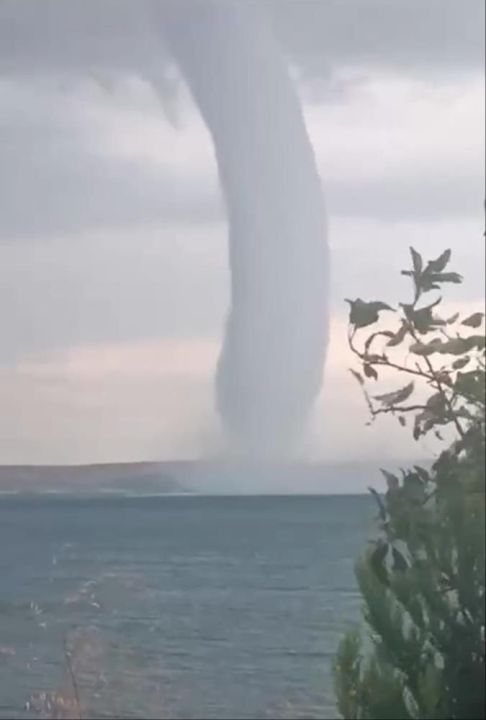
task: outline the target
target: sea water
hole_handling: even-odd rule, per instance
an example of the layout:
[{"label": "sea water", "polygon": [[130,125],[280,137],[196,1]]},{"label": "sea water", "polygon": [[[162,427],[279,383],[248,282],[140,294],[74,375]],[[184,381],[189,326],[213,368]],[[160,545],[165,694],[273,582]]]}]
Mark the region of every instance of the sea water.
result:
[{"label": "sea water", "polygon": [[333,655],[344,631],[360,620],[360,600],[354,575],[354,564],[372,531],[373,505],[367,496],[168,496],[160,497],[4,497],[0,499],[0,717],[26,717],[50,712],[48,698],[62,697],[61,702],[79,702],[84,717],[124,717],[191,718],[336,717],[331,672]]}]

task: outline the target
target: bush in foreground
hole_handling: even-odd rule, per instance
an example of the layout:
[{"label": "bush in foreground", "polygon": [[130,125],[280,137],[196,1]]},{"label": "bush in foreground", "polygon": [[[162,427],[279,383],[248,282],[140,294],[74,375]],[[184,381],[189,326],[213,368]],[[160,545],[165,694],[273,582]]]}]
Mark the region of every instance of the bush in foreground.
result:
[{"label": "bush in foreground", "polygon": [[[382,302],[350,301],[349,344],[361,367],[351,370],[362,387],[372,422],[382,414],[392,414],[404,426],[410,424],[415,439],[433,433],[443,449],[430,468],[415,466],[396,475],[383,470],[388,487],[384,497],[372,490],[378,506],[379,536],[357,564],[357,577],[364,604],[364,633],[352,632],[342,639],[335,662],[335,684],[339,711],[345,719],[442,718],[484,718],[485,706],[485,342],[483,313],[477,312],[467,317],[442,317],[440,292],[447,283],[461,283],[458,273],[446,271],[450,258],[450,250],[425,265],[420,254],[411,248],[413,267],[403,273],[413,281],[413,299],[396,310]],[[397,375],[407,376],[409,383],[391,392],[372,394],[369,385]],[[383,327],[383,321],[392,319],[393,327]]]}]

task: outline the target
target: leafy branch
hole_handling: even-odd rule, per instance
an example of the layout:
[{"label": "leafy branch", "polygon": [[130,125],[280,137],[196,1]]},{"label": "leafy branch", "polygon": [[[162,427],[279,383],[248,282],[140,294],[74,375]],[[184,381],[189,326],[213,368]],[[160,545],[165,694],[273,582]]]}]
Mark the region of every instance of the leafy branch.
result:
[{"label": "leafy branch", "polygon": [[[402,273],[413,282],[412,300],[394,308],[380,301],[347,300],[350,305],[348,342],[359,366],[350,370],[362,388],[372,421],[380,415],[392,414],[405,426],[407,415],[413,417],[413,434],[415,439],[432,431],[442,441],[441,428],[450,425],[455,432],[454,438],[427,469],[418,465],[393,473],[382,469],[387,491],[380,493],[370,488],[378,509],[378,535],[358,562],[356,574],[363,601],[364,619],[369,642],[364,642],[359,631],[344,636],[335,661],[335,684],[339,711],[346,720],[373,720],[391,717],[418,720],[483,718],[485,702],[485,507],[485,368],[484,312],[476,312],[462,319],[459,313],[446,317],[440,312],[444,285],[462,283],[462,276],[447,269],[451,256],[449,249],[426,264],[416,250],[411,248],[412,267]],[[383,369],[407,378],[407,383],[387,392],[375,392]]]},{"label": "leafy branch", "polygon": [[[415,417],[414,434],[415,439],[433,430],[440,437],[439,426],[453,425],[459,438],[465,438],[464,419],[471,419],[471,405],[480,410],[484,402],[485,336],[476,332],[484,323],[484,313],[476,312],[461,320],[458,312],[448,319],[437,314],[442,301],[441,291],[446,283],[460,284],[463,276],[455,272],[445,272],[451,258],[451,251],[447,250],[434,260],[424,263],[421,254],[411,247],[412,268],[401,272],[411,278],[413,285],[412,302],[400,303],[398,310],[381,301],[347,300],[350,306],[348,334],[348,344],[353,354],[360,361],[361,369],[351,371],[362,387],[372,421],[379,415],[390,413],[397,416],[403,426],[405,414],[420,411]],[[432,390],[427,400],[404,404],[419,388],[416,384],[410,383],[394,392],[373,396],[369,389],[369,382],[378,380],[383,369],[393,370],[421,381],[418,385]],[[402,353],[405,347],[407,357],[415,357],[414,367],[395,358],[394,353]],[[386,329],[382,327],[384,314],[393,320]],[[374,328],[372,333],[363,338],[364,328]],[[469,364],[476,368],[471,371],[462,371]],[[440,357],[441,365],[436,367],[435,357]],[[430,293],[438,293],[438,297],[430,298]]]}]

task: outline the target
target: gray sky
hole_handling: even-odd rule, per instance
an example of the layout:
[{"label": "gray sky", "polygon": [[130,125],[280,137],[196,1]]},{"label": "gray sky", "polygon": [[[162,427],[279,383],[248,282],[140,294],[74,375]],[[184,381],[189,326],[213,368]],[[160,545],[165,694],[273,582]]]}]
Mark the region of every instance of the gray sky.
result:
[{"label": "gray sky", "polygon": [[[146,24],[143,4],[102,0],[36,3],[10,0],[0,4],[0,368],[0,463],[74,462],[186,457],[221,453],[222,442],[213,404],[213,377],[228,300],[226,229],[210,138],[184,88],[175,77],[157,29]],[[335,460],[424,454],[428,446],[414,448],[405,431],[389,424],[366,429],[363,402],[347,371],[345,296],[396,300],[407,286],[398,279],[411,243],[429,257],[451,246],[455,268],[466,276],[466,285],[451,292],[451,301],[468,310],[484,302],[483,242],[484,151],[483,4],[481,0],[380,0],[298,0],[264,3],[296,77],[324,185],[332,253],[332,337],[325,386],[308,440],[306,455]],[[155,72],[166,77],[167,94],[162,104],[149,83]]]}]

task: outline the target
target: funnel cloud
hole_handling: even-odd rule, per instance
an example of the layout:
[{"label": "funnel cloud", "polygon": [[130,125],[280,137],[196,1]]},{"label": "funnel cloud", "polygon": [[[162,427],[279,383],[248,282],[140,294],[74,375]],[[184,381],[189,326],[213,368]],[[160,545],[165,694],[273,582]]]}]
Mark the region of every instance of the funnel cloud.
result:
[{"label": "funnel cloud", "polygon": [[212,136],[229,223],[229,258],[231,274],[231,303],[217,375],[217,406],[224,425],[238,452],[251,457],[270,457],[286,455],[301,433],[321,385],[327,338],[328,255],[321,184],[299,103],[284,60],[263,16],[248,4],[207,0],[200,2],[162,4],[158,6],[159,18],[169,45]]}]

